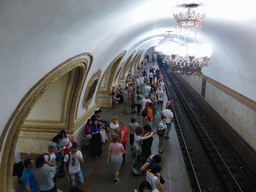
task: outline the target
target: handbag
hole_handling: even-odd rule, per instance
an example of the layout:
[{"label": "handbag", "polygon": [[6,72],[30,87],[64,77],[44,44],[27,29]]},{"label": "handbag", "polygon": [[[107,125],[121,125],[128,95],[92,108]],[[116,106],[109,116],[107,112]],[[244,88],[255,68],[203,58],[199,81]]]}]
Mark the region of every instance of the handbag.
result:
[{"label": "handbag", "polygon": [[161,130],[157,129],[157,134],[160,136],[164,136],[165,132],[165,128],[164,130]]},{"label": "handbag", "polygon": [[160,183],[163,184],[165,183],[165,181],[161,175],[160,176]]},{"label": "handbag", "polygon": [[161,184],[164,184],[165,182],[165,181],[160,173],[158,173],[157,176]]},{"label": "handbag", "polygon": [[147,107],[145,107],[142,111],[141,116],[146,117],[148,112]]},{"label": "handbag", "polygon": [[157,129],[157,134],[160,136],[164,136],[166,130],[165,129],[161,130],[160,131],[159,125]]}]

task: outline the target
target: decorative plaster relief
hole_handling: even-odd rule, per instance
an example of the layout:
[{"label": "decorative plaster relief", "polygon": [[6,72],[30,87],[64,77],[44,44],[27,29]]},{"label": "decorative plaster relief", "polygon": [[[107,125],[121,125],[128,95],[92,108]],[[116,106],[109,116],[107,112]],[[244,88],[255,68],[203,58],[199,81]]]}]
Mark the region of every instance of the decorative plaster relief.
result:
[{"label": "decorative plaster relief", "polygon": [[93,74],[87,85],[84,95],[83,104],[82,102],[82,107],[87,109],[91,102],[92,102],[94,93],[95,93],[96,88],[98,84],[101,74],[102,70],[100,69],[95,73]]},{"label": "decorative plaster relief", "polygon": [[[72,58],[67,60],[61,64],[56,67],[35,84],[25,95],[20,102],[12,114],[12,115],[3,130],[0,139],[0,159],[0,168],[1,172],[0,177],[0,191],[13,191],[12,173],[13,175],[13,161],[15,149],[16,144],[23,124],[36,102],[41,97],[48,87],[65,74],[77,68],[78,72],[78,79],[76,88],[73,91],[72,98],[72,105],[70,105],[69,112],[70,115],[68,119],[68,129],[71,130],[74,128],[74,115],[76,111],[76,107],[81,93],[81,86],[82,88],[91,65],[92,57],[91,53],[82,53]],[[90,62],[87,61],[90,60]]]},{"label": "decorative plaster relief", "polygon": [[127,51],[124,51],[116,57],[107,68],[104,73],[100,81],[100,83],[97,90],[96,99],[96,103],[100,103],[98,102],[102,103],[98,105],[101,106],[105,105],[101,102],[103,101],[99,101],[99,94],[104,94],[110,98],[112,97],[108,95],[111,89],[111,87],[114,83],[114,78],[117,73],[117,70],[120,64],[122,59],[124,56],[126,52]]},{"label": "decorative plaster relief", "polygon": [[44,125],[46,124],[51,125],[55,125],[56,127],[56,123],[60,125],[62,122],[62,126],[65,125],[63,121],[64,119],[65,104],[67,103],[68,94],[69,89],[68,89],[70,84],[69,84],[71,76],[71,73],[67,73],[51,85],[49,87],[43,95],[38,100],[26,119],[24,124],[23,127],[26,127],[26,125],[33,125],[31,124],[40,125]]}]

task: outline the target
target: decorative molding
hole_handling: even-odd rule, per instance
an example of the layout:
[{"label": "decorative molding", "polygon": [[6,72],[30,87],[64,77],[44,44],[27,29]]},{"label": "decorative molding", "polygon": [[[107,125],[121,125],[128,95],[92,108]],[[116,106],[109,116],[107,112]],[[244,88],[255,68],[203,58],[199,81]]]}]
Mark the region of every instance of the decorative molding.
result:
[{"label": "decorative molding", "polygon": [[120,79],[118,80],[125,80],[127,73],[127,68],[129,67],[129,63],[134,54],[135,54],[136,50],[134,50],[126,60],[122,68],[122,74],[120,75]]},{"label": "decorative molding", "polygon": [[92,54],[88,53],[87,52],[88,59],[87,57],[88,65],[88,71],[87,69],[86,73],[84,77],[84,80],[81,82],[83,82],[81,87],[82,87],[80,91],[79,92],[78,96],[78,100],[75,111],[75,116],[74,120],[78,119],[77,118],[78,112],[79,103],[81,96],[84,86],[84,85],[86,81],[86,79],[89,73],[91,66],[93,62],[93,58]]},{"label": "decorative molding", "polygon": [[128,72],[130,72],[131,73],[133,69],[134,66],[136,65],[138,57],[139,57],[140,53],[140,51],[138,51],[132,59],[133,60],[130,60],[128,67]]},{"label": "decorative molding", "polygon": [[87,119],[88,119],[93,115],[97,108],[99,108],[97,104],[94,104],[93,106],[89,108],[89,110],[84,113],[80,118],[75,121],[74,125],[73,134],[79,127],[80,129],[80,125],[81,127],[83,123],[85,123]]},{"label": "decorative molding", "polygon": [[69,131],[65,125],[61,126],[53,126],[37,125],[27,125],[24,127],[22,127],[22,131],[31,132],[38,132],[43,133],[41,132],[50,133],[48,132],[53,133],[57,133],[62,130],[65,129],[63,130]]},{"label": "decorative molding", "polygon": [[216,81],[209,77],[202,74],[201,73],[201,78],[206,80],[206,82],[207,82],[214,86],[228,95],[244,105],[249,108],[256,112],[256,102],[241,94],[224,85]]},{"label": "decorative molding", "polygon": [[[59,120],[40,120],[30,119],[26,119],[24,124],[26,124],[26,122],[39,123],[64,123],[64,115],[65,115],[64,111],[67,97],[68,93],[69,81],[70,83],[71,76],[71,72],[70,74],[69,72],[68,77],[66,81],[66,84],[64,94],[64,98],[62,104],[61,119]],[[25,125],[21,126],[24,127],[24,126]]]},{"label": "decorative molding", "polygon": [[43,133],[39,134],[34,132],[35,133],[31,133],[29,130],[29,132],[25,131],[21,131],[20,134],[19,138],[23,138],[27,139],[25,138],[32,139],[38,139],[49,140],[49,143],[52,139],[52,138],[56,136],[56,133],[54,132],[47,133]]},{"label": "decorative molding", "polygon": [[0,191],[8,191],[13,190],[12,176],[13,170],[13,160],[15,151],[15,147],[23,124],[28,115],[33,107],[37,101],[47,89],[47,88],[63,75],[77,68],[79,69],[79,78],[83,80],[78,80],[78,84],[74,90],[72,106],[70,112],[69,124],[71,127],[74,120],[74,116],[78,99],[81,92],[80,88],[83,87],[84,82],[90,68],[90,65],[88,61],[88,57],[92,59],[92,55],[89,53],[82,53],[72,58],[67,60],[53,69],[33,86],[25,95],[20,102],[9,119],[5,127],[4,128],[0,138],[0,149],[1,153],[0,168],[1,172],[0,179]]},{"label": "decorative molding", "polygon": [[[82,105],[82,107],[87,109],[91,102],[92,102],[94,94],[95,94],[96,88],[98,84],[101,74],[102,70],[100,69],[95,73],[94,73],[89,81],[85,90],[84,97]],[[92,87],[93,83],[94,85],[96,81],[96,85],[93,86],[95,87]],[[89,95],[89,99],[88,97]]]},{"label": "decorative molding", "polygon": [[124,63],[123,61],[121,65],[119,65],[119,69],[118,67],[117,72],[115,76],[114,81],[116,84],[117,80],[117,78],[118,80],[121,74],[121,71]]},{"label": "decorative molding", "polygon": [[99,101],[98,97],[99,93],[102,94],[109,94],[109,92],[111,89],[112,83],[113,85],[114,78],[121,61],[126,53],[126,51],[124,51],[118,55],[111,63],[104,72],[104,73],[100,81],[99,85],[97,89],[96,99],[96,103],[100,102]]}]

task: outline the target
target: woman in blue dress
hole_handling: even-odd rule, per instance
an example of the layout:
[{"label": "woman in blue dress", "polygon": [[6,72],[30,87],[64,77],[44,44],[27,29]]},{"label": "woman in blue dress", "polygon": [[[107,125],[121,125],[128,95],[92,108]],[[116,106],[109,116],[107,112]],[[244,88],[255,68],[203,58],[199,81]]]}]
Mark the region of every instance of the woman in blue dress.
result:
[{"label": "woman in blue dress", "polygon": [[92,157],[99,157],[101,155],[102,151],[102,145],[100,132],[99,123],[98,119],[94,119],[94,121],[91,127],[90,133],[92,136],[91,140],[90,141],[90,153]]}]

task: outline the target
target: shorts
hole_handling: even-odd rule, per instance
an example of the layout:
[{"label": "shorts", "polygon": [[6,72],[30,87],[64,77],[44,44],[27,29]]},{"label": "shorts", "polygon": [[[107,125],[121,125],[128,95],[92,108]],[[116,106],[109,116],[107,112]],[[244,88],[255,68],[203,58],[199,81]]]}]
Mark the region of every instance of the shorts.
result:
[{"label": "shorts", "polygon": [[163,101],[158,101],[158,104],[163,104]]},{"label": "shorts", "polygon": [[167,131],[170,131],[171,129],[171,127],[172,123],[166,123],[167,127]]},{"label": "shorts", "polygon": [[116,171],[120,170],[121,164],[122,166],[123,157],[117,158],[115,158],[111,157],[111,162],[112,162],[114,166]]}]

